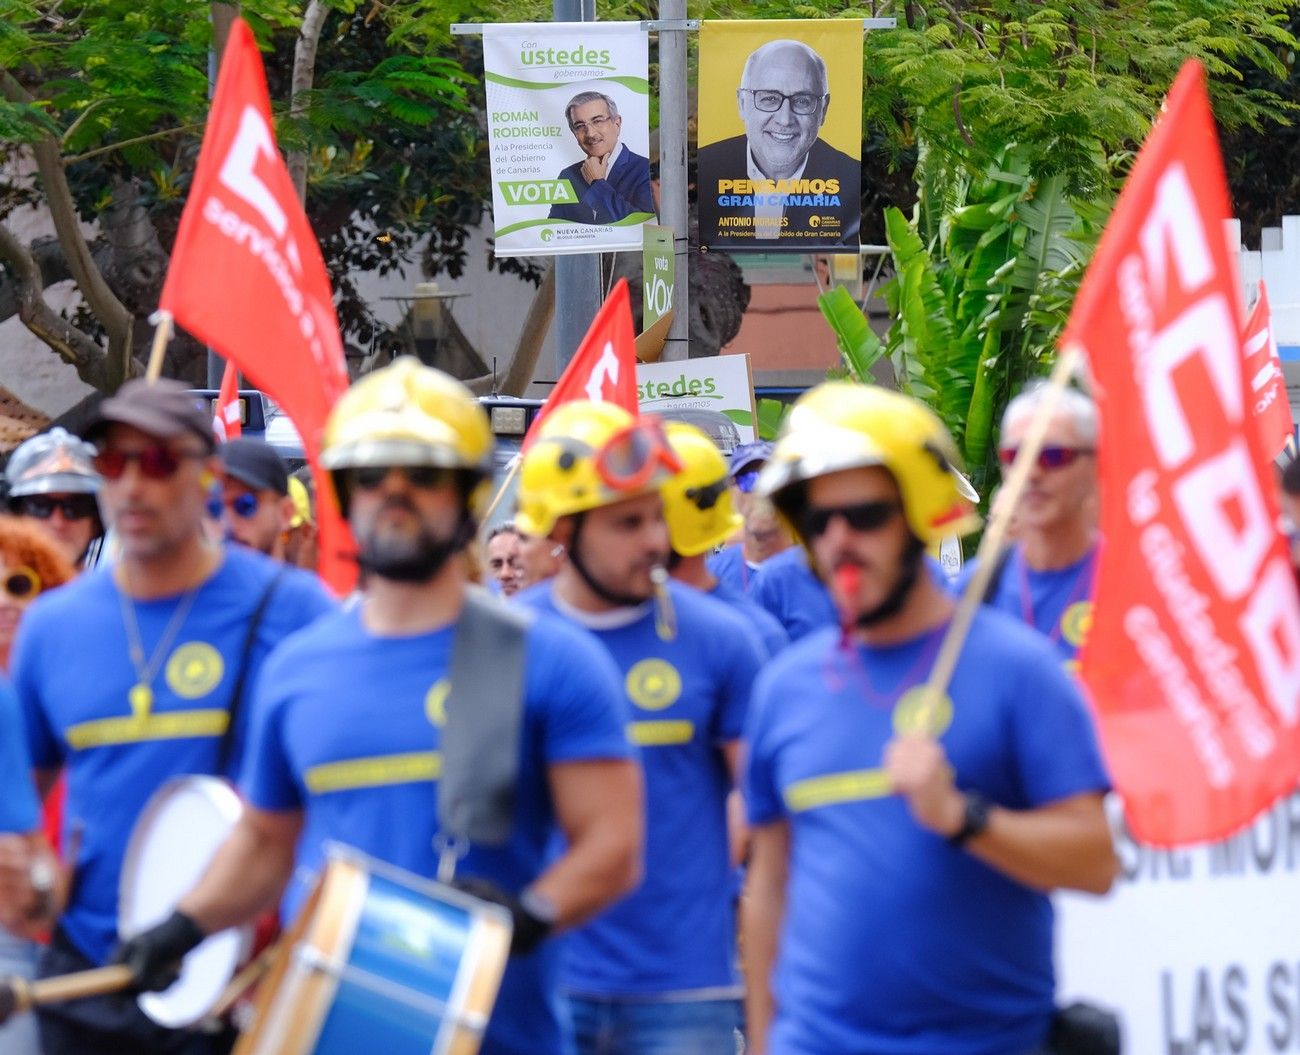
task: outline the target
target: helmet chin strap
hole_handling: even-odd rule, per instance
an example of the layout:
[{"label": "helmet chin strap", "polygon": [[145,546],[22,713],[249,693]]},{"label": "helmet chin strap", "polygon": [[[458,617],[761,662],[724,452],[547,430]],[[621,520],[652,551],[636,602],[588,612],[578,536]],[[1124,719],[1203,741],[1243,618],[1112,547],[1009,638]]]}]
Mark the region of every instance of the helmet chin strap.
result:
[{"label": "helmet chin strap", "polygon": [[919,538],[909,533],[907,547],[901,557],[901,572],[898,580],[887,596],[874,609],[858,614],[855,625],[862,629],[867,629],[896,615],[900,612],[915,586],[922,568],[925,545]]},{"label": "helmet chin strap", "polygon": [[599,583],[586,566],[581,556],[579,541],[586,513],[574,514],[574,529],[568,545],[568,559],[587,587],[601,599],[618,607],[635,607],[646,603],[650,598],[616,592]]}]

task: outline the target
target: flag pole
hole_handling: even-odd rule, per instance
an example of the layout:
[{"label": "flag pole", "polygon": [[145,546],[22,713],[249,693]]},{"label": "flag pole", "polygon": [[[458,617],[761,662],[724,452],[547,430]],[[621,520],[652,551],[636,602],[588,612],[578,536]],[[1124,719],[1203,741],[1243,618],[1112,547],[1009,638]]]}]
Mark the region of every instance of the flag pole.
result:
[{"label": "flag pole", "polygon": [[1082,359],[1083,349],[1079,343],[1072,341],[1063,347],[1010,470],[975,556],[977,566],[958,604],[941,644],[937,658],[923,689],[920,729],[930,729],[929,717],[946,692],[975,613],[981,604],[1004,547],[1015,509],[1028,483],[1032,467],[1042,448],[1051,419],[1056,411],[1061,396]]},{"label": "flag pole", "polygon": [[512,459],[506,476],[499,487],[480,521],[481,525],[486,525],[491,519],[519,472],[522,462],[522,452]]},{"label": "flag pole", "polygon": [[152,318],[156,326],[146,373],[146,381],[151,384],[160,378],[165,348],[174,331],[173,318],[170,312],[159,310]]}]

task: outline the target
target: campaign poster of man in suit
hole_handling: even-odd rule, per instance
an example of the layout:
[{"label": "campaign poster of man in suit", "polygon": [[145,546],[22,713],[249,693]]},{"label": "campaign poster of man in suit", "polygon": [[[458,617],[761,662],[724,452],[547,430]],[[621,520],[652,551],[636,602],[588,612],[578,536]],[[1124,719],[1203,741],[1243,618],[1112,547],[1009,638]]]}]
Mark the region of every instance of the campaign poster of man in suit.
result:
[{"label": "campaign poster of man in suit", "polygon": [[[697,178],[700,236],[702,244],[759,251],[842,251],[859,245],[861,165],[861,22],[845,20],[824,22],[706,23],[701,46],[701,100],[733,96],[742,134],[726,135],[737,123],[735,118],[722,113],[722,101],[706,109],[702,103]],[[804,37],[828,33],[851,33],[856,60],[831,67]],[[768,37],[747,53],[737,87],[734,72],[726,94],[720,89],[721,69],[737,51],[736,32],[752,36],[765,31]],[[830,140],[828,119],[835,113],[838,147]],[[725,27],[725,35],[714,44],[712,27]]]},{"label": "campaign poster of man in suit", "polygon": [[649,160],[635,153],[621,140],[622,118],[613,97],[597,91],[585,91],[573,96],[565,110],[566,122],[585,158],[563,169],[559,179],[569,181],[577,201],[552,205],[549,217],[587,224],[614,224],[634,214],[654,214],[656,210],[651,186]]}]

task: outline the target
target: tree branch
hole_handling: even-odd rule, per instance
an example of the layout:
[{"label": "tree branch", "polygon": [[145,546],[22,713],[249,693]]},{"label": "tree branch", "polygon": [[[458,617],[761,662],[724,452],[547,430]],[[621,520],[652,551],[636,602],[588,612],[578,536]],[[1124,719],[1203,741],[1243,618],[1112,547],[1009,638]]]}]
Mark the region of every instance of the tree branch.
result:
[{"label": "tree branch", "polygon": [[[314,82],[314,74],[319,40],[328,12],[326,5],[319,0],[310,0],[305,12],[295,47],[294,63],[291,80],[289,114],[291,119],[300,119],[306,112],[305,93],[310,90]],[[287,166],[300,201],[305,202],[308,155],[305,150],[294,150],[287,155]]]},{"label": "tree branch", "polygon": [[[63,168],[59,144],[52,135],[45,134],[33,144],[33,151],[56,232],[66,251],[70,270],[88,307],[104,327],[108,337],[106,376],[115,376],[118,384],[128,376],[131,359],[131,340],[134,318],[112,291],[92,258],[90,250],[81,231],[72,194]],[[36,101],[8,71],[0,71],[0,90],[11,102],[28,105]]]},{"label": "tree branch", "polygon": [[18,282],[18,314],[24,325],[74,368],[82,380],[100,390],[113,389],[123,379],[117,376],[103,350],[94,340],[56,313],[44,299],[42,293],[44,282],[40,266],[32,252],[17,239],[5,224],[0,224],[0,256],[11,268]]},{"label": "tree branch", "polygon": [[190,124],[143,135],[105,145],[79,154],[61,158],[61,164],[67,166],[130,146],[159,139],[178,134],[196,131],[204,128],[205,122],[196,122]]}]

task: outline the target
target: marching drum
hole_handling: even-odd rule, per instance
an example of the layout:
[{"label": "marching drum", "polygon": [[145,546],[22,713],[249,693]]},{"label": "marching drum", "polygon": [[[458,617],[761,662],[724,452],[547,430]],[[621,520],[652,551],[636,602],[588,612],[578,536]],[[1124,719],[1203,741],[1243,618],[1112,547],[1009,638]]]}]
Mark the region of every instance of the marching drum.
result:
[{"label": "marching drum", "polygon": [[369,858],[349,848],[330,845],[327,865],[291,930],[284,936],[276,963],[259,991],[255,1021],[235,1049],[235,1055],[351,1055],[362,1050],[387,1055],[476,1055],[506,966],[511,936],[511,919],[507,910]]},{"label": "marching drum", "polygon": [[[119,935],[126,939],[166,920],[180,900],[201,878],[216,851],[242,815],[242,803],[228,782],[209,776],[187,776],[169,781],[151,797],[133,830],[125,856],[119,891]],[[140,994],[139,1005],[149,1017],[163,1027],[178,1028],[194,1024],[209,1014],[251,945],[251,928],[236,928],[210,936],[184,958],[179,980],[163,992]]]}]

